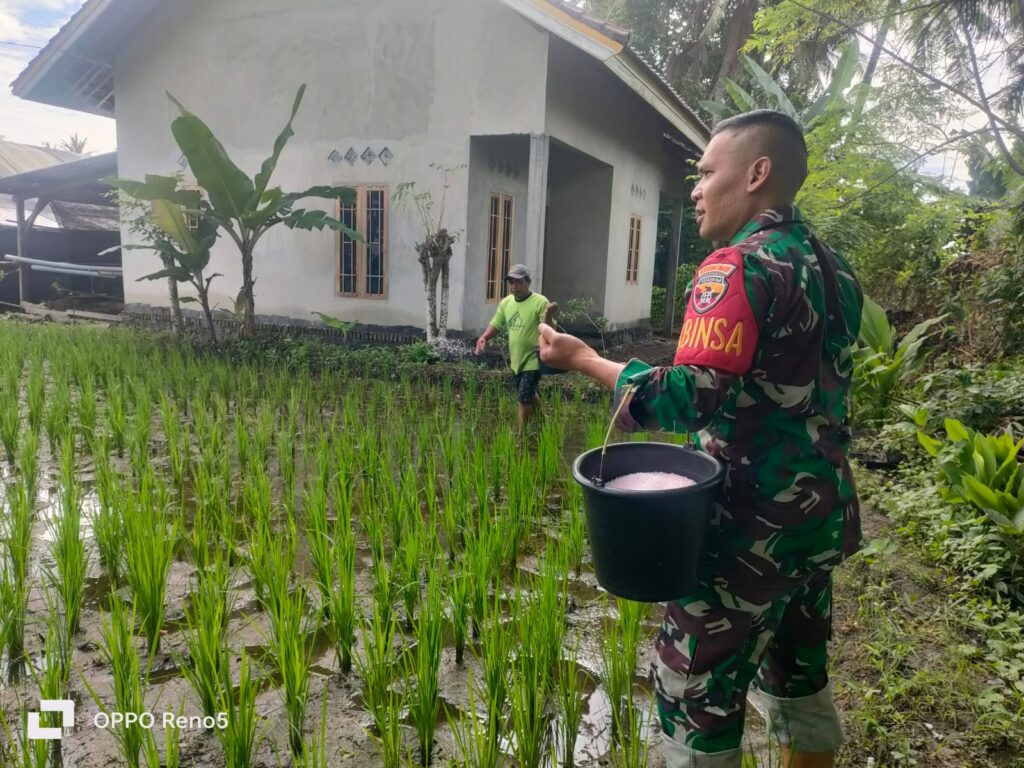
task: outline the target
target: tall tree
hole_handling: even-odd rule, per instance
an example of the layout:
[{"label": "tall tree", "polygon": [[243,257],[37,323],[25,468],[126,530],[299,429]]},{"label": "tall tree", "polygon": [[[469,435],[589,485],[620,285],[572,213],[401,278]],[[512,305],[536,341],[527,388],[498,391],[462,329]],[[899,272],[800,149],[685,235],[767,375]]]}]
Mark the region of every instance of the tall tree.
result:
[{"label": "tall tree", "polygon": [[63,140],[58,144],[54,144],[45,140],[42,144],[45,148],[57,149],[77,154],[84,154],[87,141],[87,137],[80,137],[76,132]]},{"label": "tall tree", "polygon": [[743,68],[737,54],[751,33],[757,10],[774,5],[780,0],[580,0],[580,5],[592,13],[632,30],[631,44],[642,54],[665,72],[672,85],[692,104],[712,96],[721,97],[725,78],[736,76]]},{"label": "tall tree", "polygon": [[[922,89],[939,90],[948,97],[947,104],[982,114],[989,123],[989,131],[1003,160],[1016,174],[1024,176],[1024,169],[1009,148],[1014,138],[1024,138],[1018,115],[1024,102],[1024,4],[1018,0],[935,0],[923,3],[912,0],[867,0],[851,3],[834,0],[785,0],[777,6],[761,13],[755,23],[754,45],[770,58],[786,60],[796,42],[808,36],[808,30],[838,30],[855,34],[872,48],[872,59],[888,72],[877,82],[890,81],[911,87],[911,79]],[[992,92],[989,74],[1002,69],[1005,82]],[[920,114],[916,122],[927,129],[935,127],[934,121]]]},{"label": "tall tree", "polygon": [[84,154],[87,141],[87,137],[80,137],[76,132],[62,141],[60,145],[60,148],[73,153],[80,154]]}]

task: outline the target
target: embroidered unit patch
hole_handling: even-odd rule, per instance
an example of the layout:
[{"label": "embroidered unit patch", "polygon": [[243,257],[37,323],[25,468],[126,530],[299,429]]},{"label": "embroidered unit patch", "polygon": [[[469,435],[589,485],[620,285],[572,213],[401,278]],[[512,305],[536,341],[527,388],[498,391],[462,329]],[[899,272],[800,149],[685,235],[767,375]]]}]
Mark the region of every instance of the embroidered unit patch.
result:
[{"label": "embroidered unit patch", "polygon": [[714,252],[697,269],[690,301],[687,306],[674,363],[704,366],[740,374],[749,370],[757,343],[758,329],[744,282],[743,255],[735,248],[724,248]]},{"label": "embroidered unit patch", "polygon": [[738,269],[735,265],[719,262],[702,264],[695,277],[694,288],[692,294],[693,309],[700,314],[704,314],[712,309],[725,297],[729,289],[729,277]]}]

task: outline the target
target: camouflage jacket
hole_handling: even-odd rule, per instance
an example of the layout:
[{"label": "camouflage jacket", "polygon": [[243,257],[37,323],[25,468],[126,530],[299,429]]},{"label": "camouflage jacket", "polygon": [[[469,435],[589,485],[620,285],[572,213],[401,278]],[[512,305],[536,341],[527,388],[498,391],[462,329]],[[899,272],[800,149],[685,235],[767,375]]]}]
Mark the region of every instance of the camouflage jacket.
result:
[{"label": "camouflage jacket", "polygon": [[794,207],[764,211],[740,231],[729,246],[715,251],[699,266],[687,294],[684,323],[673,367],[652,368],[634,358],[617,381],[616,407],[624,396],[630,398],[619,419],[619,428],[697,432],[698,445],[725,462],[727,469],[711,557],[720,560],[714,571],[720,584],[776,576],[785,581],[836,563],[857,550],[861,539],[858,503],[846,451],[849,441],[848,418],[853,345],[859,332],[863,297],[849,263],[816,240]]}]

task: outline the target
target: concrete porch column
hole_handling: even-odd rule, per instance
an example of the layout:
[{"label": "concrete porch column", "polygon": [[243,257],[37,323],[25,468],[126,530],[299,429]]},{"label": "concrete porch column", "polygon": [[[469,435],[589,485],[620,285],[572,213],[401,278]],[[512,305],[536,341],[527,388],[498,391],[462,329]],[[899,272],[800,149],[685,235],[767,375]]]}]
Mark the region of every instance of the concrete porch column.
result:
[{"label": "concrete porch column", "polygon": [[676,274],[679,264],[682,222],[684,202],[681,198],[673,198],[669,244],[669,250],[666,267],[667,271],[667,279],[665,309],[661,332],[666,337],[672,337],[676,313],[675,300],[675,290]]},{"label": "concrete porch column", "polygon": [[544,243],[549,161],[549,137],[545,135],[531,135],[530,140],[529,169],[526,214],[525,264],[532,273],[532,290],[543,293],[544,255]]}]

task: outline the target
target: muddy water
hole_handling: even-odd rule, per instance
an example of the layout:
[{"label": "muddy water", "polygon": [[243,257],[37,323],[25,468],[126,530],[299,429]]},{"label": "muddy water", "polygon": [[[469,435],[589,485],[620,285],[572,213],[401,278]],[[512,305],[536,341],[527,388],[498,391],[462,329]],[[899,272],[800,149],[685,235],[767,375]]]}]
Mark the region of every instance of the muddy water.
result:
[{"label": "muddy water", "polygon": [[[94,725],[100,710],[88,687],[104,702],[113,701],[113,680],[100,652],[100,612],[108,608],[110,586],[101,568],[89,522],[99,505],[95,492],[87,487],[83,500],[83,531],[89,563],[81,631],[74,639],[70,694],[76,705],[76,728],[61,741],[62,764],[68,768],[90,768],[123,764],[112,734]],[[607,765],[612,744],[612,717],[609,699],[600,682],[600,645],[606,598],[586,563],[580,576],[570,575],[571,604],[568,610],[566,648],[578,647],[578,663],[584,677],[585,705],[582,725],[574,749],[575,764],[581,767]],[[372,721],[362,702],[360,682],[356,673],[340,674],[333,650],[322,636],[309,638],[314,653],[306,734],[318,733],[322,703],[326,700],[326,743],[331,765],[368,768],[380,766],[371,733]],[[243,572],[237,572],[233,586],[236,597],[227,630],[229,644],[236,649],[244,648],[260,669],[261,678],[256,706],[262,720],[261,743],[256,766],[267,768],[290,764],[283,736],[287,731],[280,687],[269,662],[267,617],[258,610],[254,590]],[[168,582],[165,633],[153,664],[146,704],[159,720],[163,712],[200,715],[200,704],[180,670],[186,647],[180,631],[184,604],[195,578],[195,568],[181,558],[173,562]],[[34,585],[40,584],[43,570],[53,565],[48,550],[50,525],[60,513],[55,472],[43,459],[32,559]],[[478,681],[482,676],[472,652],[467,652],[463,666],[455,664],[453,645],[443,651],[440,673],[442,702],[451,713],[469,713],[469,673]],[[182,764],[204,768],[222,765],[221,749],[212,731],[185,730],[181,732]],[[656,744],[659,728],[653,715],[647,674],[654,646],[650,640],[644,642],[634,680],[637,707],[645,713],[644,735]],[[13,684],[0,683],[0,706],[11,723],[17,723],[23,711],[36,708],[36,689],[28,680]],[[38,585],[31,593],[26,644],[37,663],[49,608]],[[355,587],[365,613],[371,607],[371,559],[366,543],[361,541]],[[453,736],[442,718],[435,740],[434,765],[445,766],[457,757]],[[536,556],[550,534],[542,530],[533,535],[517,567],[526,572],[536,572]],[[652,639],[660,621],[660,606],[651,606],[646,632]],[[300,545],[298,571],[309,574],[308,555]],[[415,734],[410,725],[405,734],[408,748],[415,755]],[[655,747],[648,765],[657,768],[663,764]],[[9,481],[14,470],[3,465],[4,478]],[[296,481],[302,483],[303,473],[300,461]],[[164,735],[158,726],[155,735],[161,744]],[[86,482],[92,477],[86,466],[82,475]],[[231,661],[236,679],[238,656]]]}]

